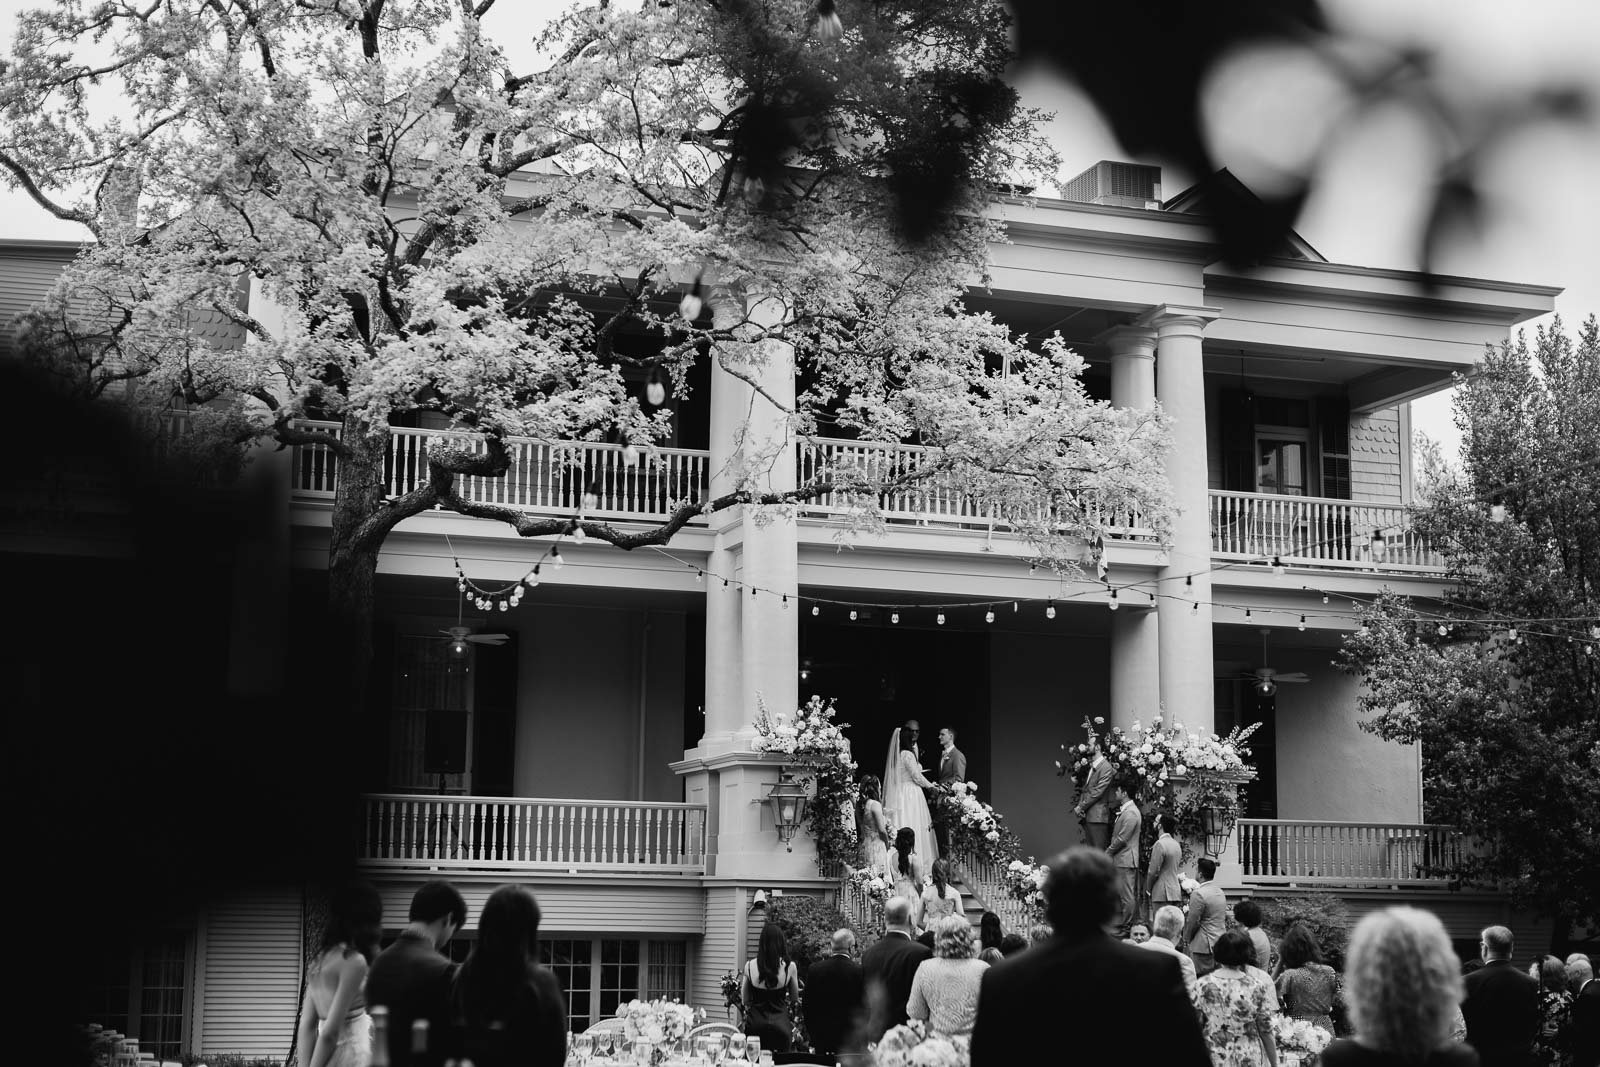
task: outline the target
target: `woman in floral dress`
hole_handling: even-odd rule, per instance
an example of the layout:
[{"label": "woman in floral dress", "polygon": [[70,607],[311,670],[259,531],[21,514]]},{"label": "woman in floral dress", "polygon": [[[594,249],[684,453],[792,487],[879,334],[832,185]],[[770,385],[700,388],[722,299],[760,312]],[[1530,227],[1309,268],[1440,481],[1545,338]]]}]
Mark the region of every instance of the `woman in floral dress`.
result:
[{"label": "woman in floral dress", "polygon": [[1562,960],[1552,955],[1545,955],[1538,964],[1540,985],[1539,1000],[1541,1027],[1534,1040],[1534,1051],[1539,1063],[1545,1067],[1564,1067],[1572,1061],[1562,1037],[1562,1030],[1566,1028],[1572,1005],[1572,996],[1567,990],[1566,968]]},{"label": "woman in floral dress", "polygon": [[1292,1018],[1308,1020],[1331,1034],[1335,1033],[1331,1014],[1337,994],[1338,980],[1334,970],[1324,963],[1315,937],[1304,923],[1296,922],[1289,927],[1279,947],[1281,970],[1275,983],[1284,1014]]},{"label": "woman in floral dress", "polygon": [[1240,929],[1230,929],[1219,937],[1212,948],[1217,967],[1198,981],[1196,992],[1204,1034],[1214,1067],[1276,1067],[1277,1055],[1266,985],[1246,973],[1244,969],[1254,952],[1250,937]]}]

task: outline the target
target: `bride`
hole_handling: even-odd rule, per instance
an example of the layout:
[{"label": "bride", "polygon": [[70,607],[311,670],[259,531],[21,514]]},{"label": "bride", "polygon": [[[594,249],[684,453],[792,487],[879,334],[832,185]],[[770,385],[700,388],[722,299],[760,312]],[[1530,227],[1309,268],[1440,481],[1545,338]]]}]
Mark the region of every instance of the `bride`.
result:
[{"label": "bride", "polygon": [[923,789],[934,788],[932,784],[923,774],[908,737],[902,738],[902,729],[896,728],[891,735],[884,777],[883,803],[891,828],[910,827],[915,835],[915,848],[926,868],[938,857],[938,847],[933,833],[931,815]]}]

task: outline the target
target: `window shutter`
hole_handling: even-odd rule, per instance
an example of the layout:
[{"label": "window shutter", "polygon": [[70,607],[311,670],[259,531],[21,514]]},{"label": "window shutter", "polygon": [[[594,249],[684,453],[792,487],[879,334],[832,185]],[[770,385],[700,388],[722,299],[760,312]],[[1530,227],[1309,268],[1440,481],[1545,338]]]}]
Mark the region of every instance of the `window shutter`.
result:
[{"label": "window shutter", "polygon": [[1349,408],[1345,398],[1320,398],[1317,403],[1317,413],[1319,432],[1321,479],[1320,496],[1350,500],[1352,492],[1349,435]]}]

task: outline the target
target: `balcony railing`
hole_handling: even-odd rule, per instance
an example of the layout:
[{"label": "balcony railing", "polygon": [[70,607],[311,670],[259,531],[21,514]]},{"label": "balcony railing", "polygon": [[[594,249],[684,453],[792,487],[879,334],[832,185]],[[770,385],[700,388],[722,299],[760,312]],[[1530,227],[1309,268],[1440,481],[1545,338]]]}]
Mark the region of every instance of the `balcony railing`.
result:
[{"label": "balcony railing", "polygon": [[[1276,558],[1289,565],[1412,571],[1443,571],[1446,562],[1411,525],[1411,510],[1403,505],[1370,503],[1347,500],[1213,490],[1209,493],[1213,554],[1229,557],[1270,560]],[[1381,535],[1381,547],[1374,541],[1374,534]]]},{"label": "balcony railing", "polygon": [[1468,839],[1452,826],[1426,824],[1329,822],[1239,819],[1236,828],[1238,856],[1245,882],[1359,886],[1364,885],[1443,884],[1471,847]]},{"label": "balcony railing", "polygon": [[[460,492],[466,499],[536,512],[575,515],[581,508],[587,516],[598,519],[665,520],[681,502],[705,498],[708,478],[708,452],[701,450],[662,448],[636,451],[632,458],[621,445],[567,441],[555,445],[524,438],[507,440],[512,466],[504,477],[460,477]],[[487,450],[483,439],[475,434],[393,427],[385,468],[388,494],[401,495],[427,481],[426,440],[441,437],[467,445],[480,454]],[[327,447],[302,445],[296,451],[293,488],[302,495],[331,497],[336,487],[337,459]],[[302,422],[301,427],[338,433],[338,423]],[[582,508],[584,493],[593,492],[598,499],[595,507]]]},{"label": "balcony railing", "polygon": [[544,870],[687,874],[705,873],[706,809],[703,805],[558,799],[430,796],[386,794],[366,798],[359,859],[367,865],[442,869]]}]

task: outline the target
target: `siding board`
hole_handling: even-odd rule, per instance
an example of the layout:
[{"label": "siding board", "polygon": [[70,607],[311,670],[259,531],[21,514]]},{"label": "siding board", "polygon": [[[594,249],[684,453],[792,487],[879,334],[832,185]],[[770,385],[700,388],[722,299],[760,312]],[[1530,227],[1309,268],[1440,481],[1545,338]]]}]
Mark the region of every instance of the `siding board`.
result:
[{"label": "siding board", "polygon": [[1363,417],[1353,417],[1350,424],[1350,453],[1352,496],[1355,500],[1379,503],[1403,503],[1401,465],[1404,452],[1401,439],[1401,422],[1398,408],[1387,408]]},{"label": "siding board", "polygon": [[[698,936],[704,929],[703,889],[697,884],[677,886],[597,884],[592,882],[555,881],[508,876],[502,879],[473,881],[450,878],[465,900],[468,913],[465,929],[475,930],[487,897],[502,884],[512,883],[526,886],[538,899],[542,915],[540,926],[541,935],[554,936],[564,933],[605,933],[610,931]],[[383,899],[385,927],[404,927],[412,894],[427,878],[419,875],[407,878],[384,877],[378,882]]]},{"label": "siding board", "polygon": [[201,1054],[211,1056],[228,1053],[283,1059],[292,1040],[302,972],[301,945],[302,894],[298,889],[284,888],[237,894],[209,910],[204,919],[204,988],[199,991],[201,1028],[196,1045]]}]

